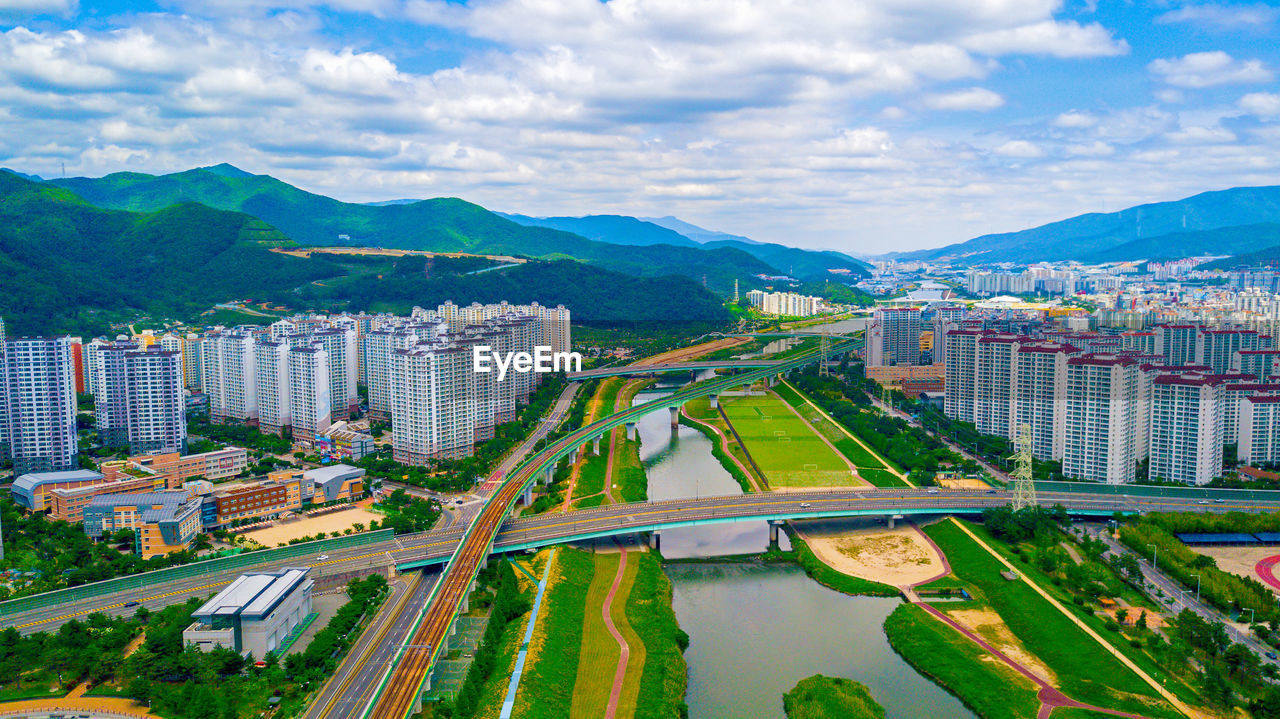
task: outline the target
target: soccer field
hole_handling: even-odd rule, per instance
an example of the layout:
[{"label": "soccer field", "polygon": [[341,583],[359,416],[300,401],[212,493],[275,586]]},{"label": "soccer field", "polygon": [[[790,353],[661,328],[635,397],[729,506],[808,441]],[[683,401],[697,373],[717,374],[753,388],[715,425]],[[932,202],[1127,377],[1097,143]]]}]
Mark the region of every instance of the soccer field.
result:
[{"label": "soccer field", "polygon": [[810,425],[796,415],[782,400],[773,395],[721,398],[725,412],[754,460],[773,487],[851,486],[860,484],[851,473],[845,461],[821,440]]}]

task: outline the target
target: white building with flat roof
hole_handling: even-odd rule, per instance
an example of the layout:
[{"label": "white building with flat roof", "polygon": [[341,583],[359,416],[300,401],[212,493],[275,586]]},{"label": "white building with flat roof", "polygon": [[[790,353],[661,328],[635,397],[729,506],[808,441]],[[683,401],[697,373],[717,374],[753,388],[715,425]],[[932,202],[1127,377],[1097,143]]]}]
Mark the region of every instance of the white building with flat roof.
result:
[{"label": "white building with flat roof", "polygon": [[191,614],[196,621],[183,631],[184,644],[197,646],[203,651],[210,651],[217,647],[228,648],[247,656],[261,659],[278,648],[311,614],[313,581],[308,578],[309,566],[241,575],[227,587]]}]

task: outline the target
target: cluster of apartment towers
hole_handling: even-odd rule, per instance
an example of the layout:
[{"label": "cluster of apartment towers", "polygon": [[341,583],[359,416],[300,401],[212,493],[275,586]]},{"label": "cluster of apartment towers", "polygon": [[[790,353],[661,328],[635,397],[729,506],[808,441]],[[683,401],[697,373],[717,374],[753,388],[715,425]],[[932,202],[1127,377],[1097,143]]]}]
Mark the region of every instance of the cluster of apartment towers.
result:
[{"label": "cluster of apartment towers", "polygon": [[[1239,462],[1258,465],[1280,464],[1280,354],[1271,337],[1248,328],[1163,323],[1148,330],[1107,334],[1069,330],[1044,321],[1007,322],[995,330],[985,318],[967,317],[963,307],[939,307],[932,310],[935,361],[945,365],[944,412],[951,419],[973,423],[978,431],[1014,440],[1023,426],[1030,427],[1033,454],[1040,460],[1059,460],[1067,477],[1118,484],[1134,481],[1139,461],[1148,460],[1147,478],[1203,485],[1223,474],[1225,446],[1235,444]],[[868,349],[868,364],[904,365],[919,364],[922,321],[920,308],[898,308],[879,311]]]},{"label": "cluster of apartment towers", "polygon": [[96,422],[103,444],[128,447],[131,454],[184,453],[187,447],[186,392],[206,395],[212,421],[254,424],[264,432],[291,432],[295,440],[310,440],[359,409],[358,382],[368,385],[370,415],[392,422],[395,458],[411,464],[470,455],[474,443],[492,437],[496,425],[515,418],[516,407],[527,400],[540,379],[537,373],[479,374],[471,371],[473,346],[488,345],[494,352],[533,352],[538,345],[567,353],[570,343],[570,312],[565,308],[503,303],[459,306],[447,301],[431,311],[415,307],[411,316],[352,314],[292,317],[267,326],[217,328],[201,334],[125,337],[116,340],[96,339],[86,344],[73,337],[6,337],[0,320],[0,453],[14,462],[15,474],[70,470],[78,467],[77,390],[94,395]]},{"label": "cluster of apartment towers", "polygon": [[418,466],[432,460],[470,456],[476,443],[493,437],[496,425],[515,419],[517,406],[526,403],[539,382],[540,374],[512,372],[499,380],[497,374],[473,372],[474,348],[486,346],[498,353],[534,352],[541,345],[555,352],[568,352],[570,344],[570,311],[562,306],[478,304],[463,307],[447,302],[430,311],[416,306],[409,317],[386,315],[344,315],[285,319],[266,327],[240,327],[211,331],[199,337],[202,389],[207,396],[212,421],[256,424],[263,432],[291,431],[294,440],[313,440],[333,422],[348,418],[359,406],[357,382],[367,386],[369,415],[392,423],[394,459]]}]

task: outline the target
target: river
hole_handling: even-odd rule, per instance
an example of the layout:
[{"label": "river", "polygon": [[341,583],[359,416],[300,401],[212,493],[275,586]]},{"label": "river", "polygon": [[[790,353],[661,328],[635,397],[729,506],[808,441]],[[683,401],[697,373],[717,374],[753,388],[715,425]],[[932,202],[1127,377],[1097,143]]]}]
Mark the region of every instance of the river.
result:
[{"label": "river", "polygon": [[[823,587],[793,565],[720,564],[671,564],[665,569],[674,586],[673,606],[681,627],[689,634],[687,700],[692,718],[784,718],[781,696],[800,680],[815,673],[851,678],[866,685],[891,719],[922,717],[974,717],[958,700],[913,670],[890,647],[881,625],[901,600],[848,596]],[[648,476],[648,495],[653,500],[742,493],[738,485],[711,453],[711,442],[698,431],[682,426],[672,431],[667,411],[649,413],[638,422],[642,460]],[[662,553],[667,558],[710,557],[763,551],[769,542],[766,522],[752,521],[662,530]],[[670,392],[674,385],[661,384],[636,396],[636,403],[650,401]]]}]

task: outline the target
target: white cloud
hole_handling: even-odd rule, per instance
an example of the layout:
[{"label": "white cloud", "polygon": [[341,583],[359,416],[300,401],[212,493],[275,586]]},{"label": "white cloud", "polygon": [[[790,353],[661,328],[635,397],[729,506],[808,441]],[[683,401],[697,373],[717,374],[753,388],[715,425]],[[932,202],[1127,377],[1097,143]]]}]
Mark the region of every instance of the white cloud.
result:
[{"label": "white cloud", "polygon": [[960,43],[966,48],[989,55],[1018,54],[1047,55],[1062,58],[1079,58],[1113,56],[1127,53],[1129,48],[1125,41],[1114,39],[1110,31],[1099,24],[1080,25],[1076,23],[1046,20],[1037,23],[976,34],[965,39]]},{"label": "white cloud", "polygon": [[1189,54],[1179,58],[1158,59],[1151,62],[1148,67],[1153,74],[1173,86],[1197,89],[1227,84],[1245,84],[1270,82],[1274,75],[1258,60],[1236,60],[1222,50]]},{"label": "white cloud", "polygon": [[1226,5],[1213,3],[1191,4],[1163,14],[1157,18],[1157,22],[1168,23],[1185,22],[1201,27],[1209,26],[1228,30],[1246,28],[1261,29],[1272,25],[1280,15],[1280,9],[1260,3],[1249,5]]},{"label": "white cloud", "polygon": [[998,108],[1004,104],[1003,96],[984,88],[974,87],[953,92],[929,95],[924,98],[925,105],[933,109],[946,110],[963,110],[984,111]]},{"label": "white cloud", "polygon": [[1011,158],[1032,159],[1042,157],[1046,154],[1043,149],[1034,143],[1024,140],[1010,140],[994,148],[992,152],[998,155]]},{"label": "white cloud", "polygon": [[1095,142],[1084,144],[1073,144],[1065,147],[1065,151],[1068,155],[1083,157],[1107,157],[1115,154],[1115,147],[1109,144],[1101,141],[1093,141]]},{"label": "white cloud", "polygon": [[1220,127],[1203,127],[1193,126],[1183,128],[1167,134],[1168,139],[1173,142],[1181,144],[1220,144],[1234,142],[1237,138],[1232,132]]},{"label": "white cloud", "polygon": [[1262,118],[1280,118],[1280,94],[1262,92],[1246,94],[1238,102],[1239,107],[1246,113]]},{"label": "white cloud", "polygon": [[1097,118],[1090,113],[1073,110],[1065,113],[1060,114],[1054,119],[1052,124],[1057,127],[1078,129],[1079,128],[1087,128],[1095,126],[1098,122]]}]

